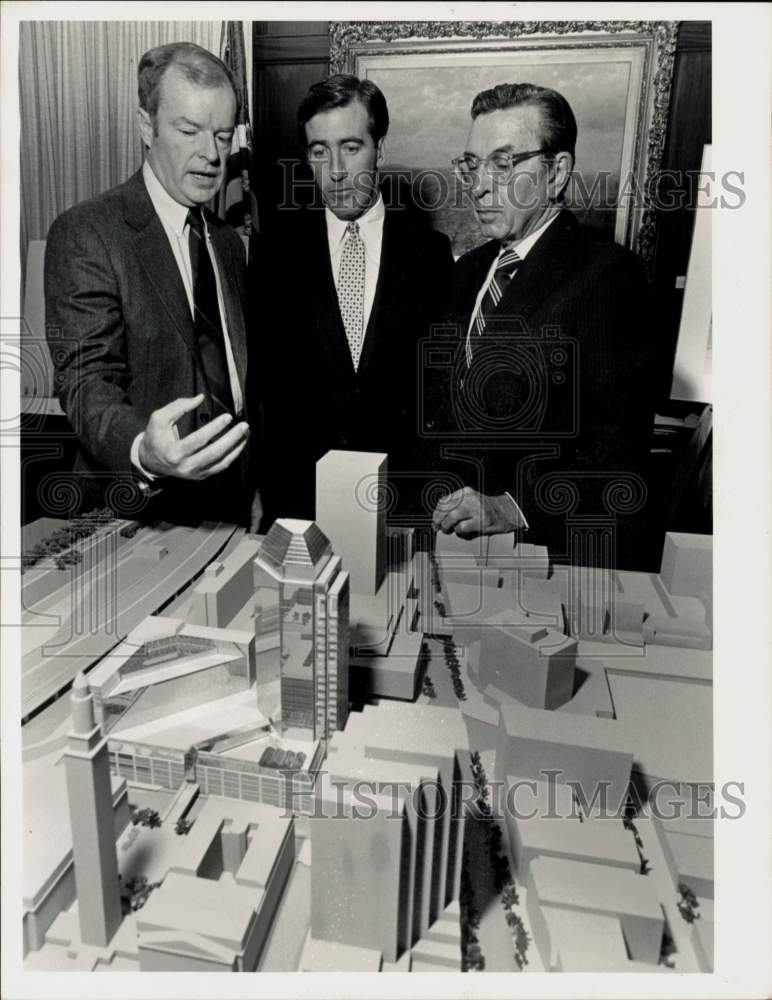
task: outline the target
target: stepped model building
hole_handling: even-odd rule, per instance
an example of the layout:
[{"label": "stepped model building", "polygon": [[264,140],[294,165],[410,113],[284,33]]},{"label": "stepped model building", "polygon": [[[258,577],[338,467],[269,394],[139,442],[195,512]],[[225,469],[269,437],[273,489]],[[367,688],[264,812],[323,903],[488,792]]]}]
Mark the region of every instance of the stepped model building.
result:
[{"label": "stepped model building", "polygon": [[333,555],[329,540],[314,522],[294,519],[277,519],[257,552],[256,565],[276,581],[279,589],[280,671],[281,710],[283,730],[287,736],[303,739],[328,739],[334,731],[344,727],[348,713],[349,577],[342,569],[341,558]]}]

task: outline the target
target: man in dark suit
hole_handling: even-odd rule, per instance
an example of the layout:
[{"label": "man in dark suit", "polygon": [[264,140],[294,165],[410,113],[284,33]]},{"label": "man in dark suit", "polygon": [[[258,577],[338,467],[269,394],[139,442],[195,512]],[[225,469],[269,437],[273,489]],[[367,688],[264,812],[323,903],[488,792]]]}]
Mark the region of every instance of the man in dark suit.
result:
[{"label": "man in dark suit", "polygon": [[[125,511],[192,523],[201,519],[243,520],[248,516],[252,494],[248,474],[246,400],[245,252],[238,235],[204,207],[220,189],[234,128],[238,95],[226,65],[206,50],[189,43],[173,43],[146,52],[139,64],[139,126],[147,154],[143,168],[124,184],[67,211],[55,221],[48,235],[45,268],[47,333],[54,360],[57,394],[79,440],[75,470],[83,477],[86,507],[106,500],[114,507],[131,497]],[[140,487],[134,493],[108,488],[117,477]]]},{"label": "man in dark suit", "polygon": [[567,101],[555,91],[528,84],[499,85],[475,97],[466,152],[453,163],[458,177],[469,194],[487,243],[463,256],[456,265],[446,321],[454,327],[458,339],[455,365],[444,381],[435,382],[430,425],[454,441],[443,450],[452,456],[467,485],[439,502],[433,518],[438,529],[464,537],[517,531],[523,540],[548,546],[555,558],[598,562],[591,552],[568,553],[566,517],[586,517],[598,525],[611,519],[625,532],[625,517],[641,507],[646,491],[640,475],[653,419],[651,379],[652,335],[648,319],[646,278],[640,260],[616,244],[596,242],[561,202],[574,162],[576,123]]},{"label": "man in dark suit", "polygon": [[299,130],[322,204],[284,214],[282,240],[273,253],[271,286],[273,314],[271,381],[265,391],[265,438],[274,451],[273,474],[266,476],[266,507],[275,515],[314,516],[315,462],[330,449],[388,452],[391,482],[402,502],[411,492],[411,475],[415,470],[419,344],[442,307],[453,263],[448,240],[401,206],[386,204],[378,185],[378,168],[383,161],[389,120],[385,97],[372,82],[339,74],[312,86],[298,109]]}]

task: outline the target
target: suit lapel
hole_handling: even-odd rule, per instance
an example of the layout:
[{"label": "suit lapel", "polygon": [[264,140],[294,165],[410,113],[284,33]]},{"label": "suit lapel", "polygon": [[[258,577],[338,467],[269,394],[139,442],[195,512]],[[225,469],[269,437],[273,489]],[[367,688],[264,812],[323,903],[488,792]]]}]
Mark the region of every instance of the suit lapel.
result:
[{"label": "suit lapel", "polygon": [[246,254],[243,262],[234,261],[231,244],[225,238],[225,233],[219,219],[213,219],[208,213],[207,220],[211,237],[221,274],[221,286],[227,321],[228,333],[241,388],[243,394],[245,390],[245,377],[247,365],[247,351],[245,321],[245,306],[239,294],[240,284],[237,270],[240,263],[246,264]]},{"label": "suit lapel", "polygon": [[398,300],[399,294],[398,286],[404,274],[398,265],[398,261],[404,265],[405,257],[400,252],[398,234],[395,230],[394,217],[387,211],[384,220],[377,282],[372,306],[366,329],[358,370],[359,374],[363,374],[370,365],[383,332],[384,318],[392,303]]},{"label": "suit lapel", "polygon": [[308,248],[304,254],[307,265],[306,275],[315,312],[314,323],[326,359],[345,376],[353,373],[353,364],[339,305],[332,269],[324,210],[310,211]]},{"label": "suit lapel", "polygon": [[133,242],[141,265],[147,276],[149,285],[153,289],[171,321],[172,325],[192,354],[198,366],[202,368],[202,361],[186,292],[167,235],[150,199],[140,169],[126,185],[124,192],[124,216],[128,224],[137,231]]},{"label": "suit lapel", "polygon": [[[455,306],[451,308],[449,318],[452,322],[458,322],[461,327],[460,334],[462,338],[466,337],[467,329],[473,313],[477,296],[489,272],[494,259],[497,255],[500,247],[499,241],[491,240],[480,248],[471,259],[464,261],[464,275],[461,281],[456,285],[455,300]],[[457,264],[454,275],[458,276],[459,266]]]},{"label": "suit lapel", "polygon": [[577,225],[571,213],[564,210],[551,224],[534,246],[521,265],[499,304],[496,314],[502,316],[516,316],[527,319],[553,290],[562,283],[574,255]]}]

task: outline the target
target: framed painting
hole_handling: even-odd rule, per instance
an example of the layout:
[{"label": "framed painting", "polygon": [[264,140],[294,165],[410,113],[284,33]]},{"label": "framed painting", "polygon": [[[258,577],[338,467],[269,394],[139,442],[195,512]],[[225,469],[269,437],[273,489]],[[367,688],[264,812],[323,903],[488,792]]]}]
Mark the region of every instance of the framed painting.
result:
[{"label": "framed painting", "polygon": [[349,72],[374,81],[385,93],[391,117],[384,172],[409,185],[413,201],[432,216],[433,224],[451,238],[456,256],[482,242],[473,214],[452,173],[451,159],[464,151],[473,97],[479,92],[500,83],[529,82],[553,88],[567,97],[579,124],[575,168],[566,193],[566,204],[602,236],[634,249],[649,264],[653,256],[655,236],[655,193],[666,133],[677,28],[677,21],[524,22],[335,22],[331,24],[331,72]]}]

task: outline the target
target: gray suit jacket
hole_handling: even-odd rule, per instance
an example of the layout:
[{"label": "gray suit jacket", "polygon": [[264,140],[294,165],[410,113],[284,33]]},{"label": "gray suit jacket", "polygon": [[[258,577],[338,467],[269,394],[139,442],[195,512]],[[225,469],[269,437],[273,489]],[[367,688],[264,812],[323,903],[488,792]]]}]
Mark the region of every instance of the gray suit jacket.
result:
[{"label": "gray suit jacket", "polygon": [[[206,380],[187,297],[168,239],[147,192],[140,170],[123,184],[58,216],[48,235],[45,264],[46,329],[55,369],[55,391],[80,443],[74,470],[93,480],[107,480],[105,473],[133,475],[129,452],[135,436],[143,430],[152,411],[179,397],[191,397],[206,389]],[[246,401],[246,261],[242,242],[234,231],[213,214],[206,215],[220,269],[229,334]],[[188,513],[219,516],[218,509],[209,509],[218,476],[207,484],[171,483],[176,505],[183,501]],[[196,412],[185,416],[177,425],[181,437],[212,417],[207,400]],[[233,476],[246,487],[246,459],[230,471],[229,486],[233,486]]]}]

